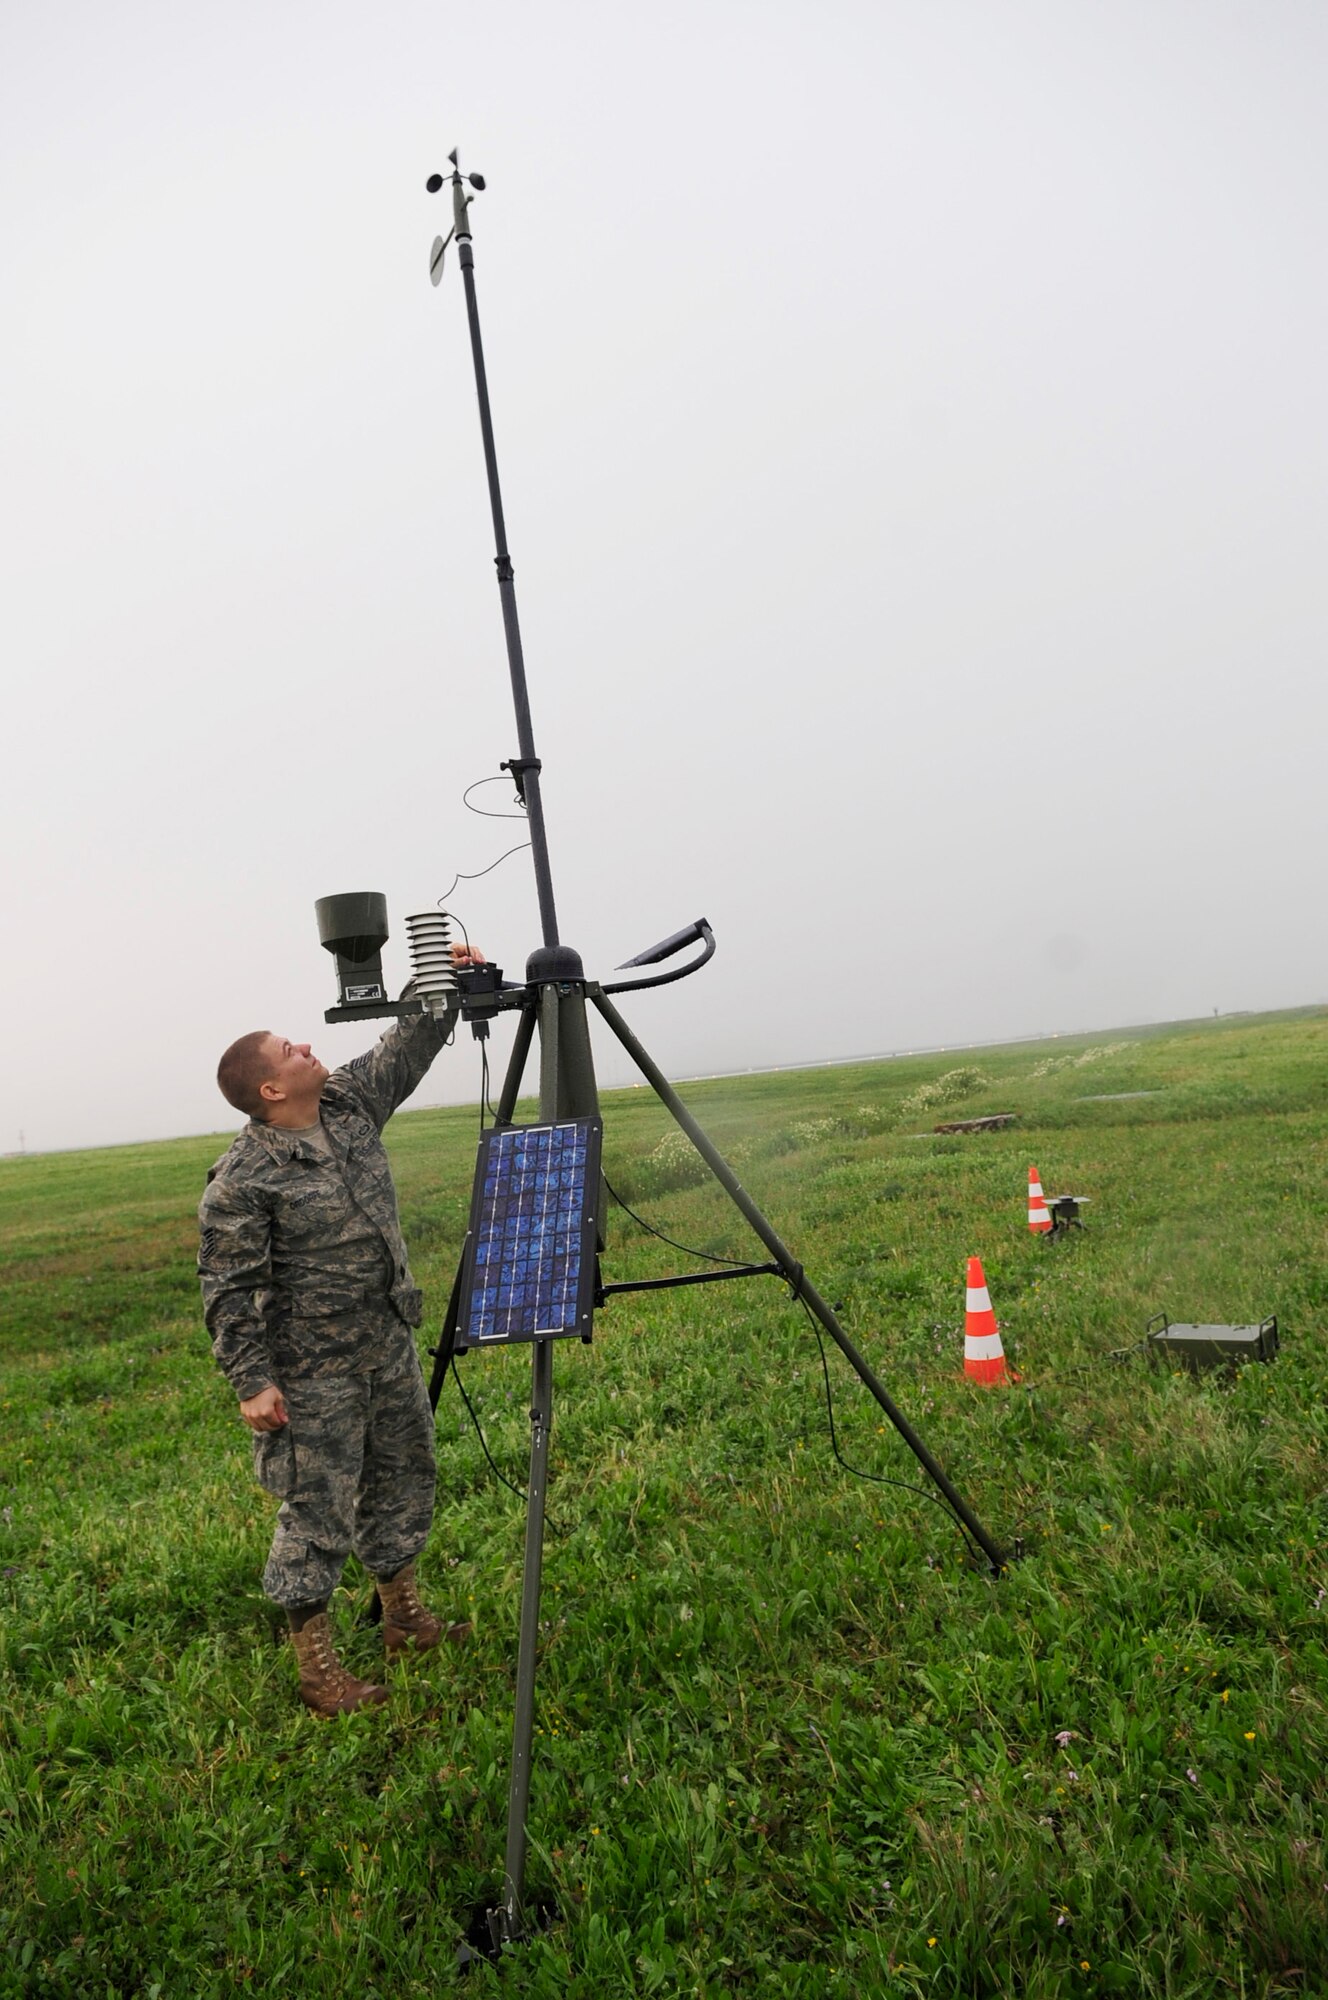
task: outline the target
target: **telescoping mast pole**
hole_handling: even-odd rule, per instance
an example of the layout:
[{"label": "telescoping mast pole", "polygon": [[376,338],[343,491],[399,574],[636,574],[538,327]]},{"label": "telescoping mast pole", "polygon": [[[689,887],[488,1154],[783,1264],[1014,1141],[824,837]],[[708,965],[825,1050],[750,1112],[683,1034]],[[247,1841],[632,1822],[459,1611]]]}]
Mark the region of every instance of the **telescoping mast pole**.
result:
[{"label": "telescoping mast pole", "polygon": [[[513,566],[507,542],[476,293],[467,186],[483,191],[483,175],[462,176],[455,149],[450,155],[453,211],[452,234],[435,243],[431,260],[432,282],[439,283],[447,241],[455,237],[463,281],[496,550],[495,557],[518,739],[518,756],[507,764],[526,808],[544,948],[527,961],[527,981],[538,982],[538,1024],[540,1039],[540,1119],[544,1122],[597,1109],[584,1001],[561,1004],[583,969],[578,954],[560,946],[540,786],[541,765],[536,751],[516,601]],[[553,1389],[553,1341],[537,1338],[532,1344],[530,1466],[502,1904],[488,1918],[493,1948],[520,1939],[526,1933],[525,1880],[535,1686]],[[435,173],[426,182],[429,193],[441,190],[446,178]],[[515,1107],[505,1102],[500,1109],[509,1120]]]},{"label": "telescoping mast pole", "polygon": [[[508,550],[477,301],[471,230],[468,217],[472,196],[466,192],[466,180],[479,192],[486,186],[483,175],[462,176],[455,151],[449,154],[454,222],[449,237],[435,243],[430,270],[435,286],[441,279],[445,243],[455,238],[463,280],[496,550],[495,558],[520,754],[508,765],[526,808],[544,946],[553,948],[560,944],[540,787],[541,763],[536,753],[515,592],[513,564]],[[425,183],[429,192],[438,192],[445,183],[444,176],[435,174]]]}]

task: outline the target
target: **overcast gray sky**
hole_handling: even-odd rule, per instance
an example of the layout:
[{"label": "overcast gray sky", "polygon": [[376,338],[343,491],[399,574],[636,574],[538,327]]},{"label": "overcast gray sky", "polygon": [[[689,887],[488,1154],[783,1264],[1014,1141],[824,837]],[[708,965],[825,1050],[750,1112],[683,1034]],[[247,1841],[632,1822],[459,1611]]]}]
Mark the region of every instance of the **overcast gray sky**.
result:
[{"label": "overcast gray sky", "polygon": [[[459,275],[429,287],[428,246],[448,217],[423,184],[454,144],[490,184],[473,209],[480,300],[562,929],[596,974],[701,913],[717,928],[719,956],[695,981],[627,1003],[636,1029],[674,1075],[1328,997],[1317,872],[1324,827],[1326,11],[1308,0],[967,0],[473,6],[234,0],[225,8],[54,3],[8,11],[0,69],[4,902],[7,932],[0,1018],[0,1149],[62,1147],[235,1126],[212,1081],[221,1046],[264,1025],[345,1061],[373,1031],[321,1025],[335,992],[311,904],[337,889],[383,889],[394,917],[390,975],[407,977],[402,917],[494,859],[520,830],[466,813],[460,793],[516,751]],[[527,854],[449,898],[474,937],[517,975],[539,934]],[[470,1038],[441,1057],[418,1102],[475,1096]],[[601,1081],[629,1079],[615,1045],[601,1045]]]}]

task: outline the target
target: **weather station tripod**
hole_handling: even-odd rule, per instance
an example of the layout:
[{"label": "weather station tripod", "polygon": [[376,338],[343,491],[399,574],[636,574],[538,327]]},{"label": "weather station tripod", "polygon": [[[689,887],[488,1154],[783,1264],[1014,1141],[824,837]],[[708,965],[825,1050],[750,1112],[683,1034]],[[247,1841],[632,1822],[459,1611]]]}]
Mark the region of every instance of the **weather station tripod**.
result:
[{"label": "weather station tripod", "polygon": [[[501,495],[477,302],[469,209],[484,177],[463,174],[453,151],[450,174],[429,176],[428,191],[452,190],[453,229],[434,241],[429,264],[434,285],[442,279],[447,247],[454,242],[463,282],[496,551],[495,559],[519,750],[507,765],[526,811],[542,935],[519,985],[507,985],[490,969],[457,973],[451,1001],[480,1033],[499,1011],[516,1013],[515,1034],[490,1133],[482,1140],[467,1240],[436,1348],[430,1395],[435,1409],[453,1357],[489,1344],[527,1341],[531,1344],[530,1462],[502,1896],[471,1937],[491,1957],[528,1936],[539,1917],[528,1896],[526,1874],[543,1555],[554,1394],[554,1340],[561,1335],[590,1339],[591,1310],[620,1293],[723,1282],[760,1275],[778,1277],[832,1340],[907,1445],[994,1575],[1011,1559],[983,1525],[898,1407],[791,1250],[786,1246],[617,1008],[615,996],[688,977],[712,957],[716,944],[708,922],[700,920],[618,968],[634,976],[606,983],[586,975],[580,955],[560,939],[541,795],[542,768],[536,749]],[[631,1283],[604,1282],[601,1272],[605,1187],[598,1168],[600,1115],[589,1028],[592,1008],[607,1026],[749,1226],[765,1253],[764,1261]],[[552,1185],[573,1186],[562,1236],[542,1210],[523,1224],[540,1250],[535,1263],[556,1277],[534,1279],[525,1306],[520,1284],[497,1280],[503,1215],[520,1214],[522,1188]],[[522,1082],[537,1041],[539,1125],[514,1124]],[[328,1013],[329,1020],[417,1011],[419,999],[394,1005],[358,998]],[[701,948],[681,966],[649,972],[694,944]],[[564,1142],[565,1171],[549,1171],[550,1147]],[[538,1156],[544,1181],[530,1180],[530,1162]],[[342,986],[345,1000],[364,989]]]}]

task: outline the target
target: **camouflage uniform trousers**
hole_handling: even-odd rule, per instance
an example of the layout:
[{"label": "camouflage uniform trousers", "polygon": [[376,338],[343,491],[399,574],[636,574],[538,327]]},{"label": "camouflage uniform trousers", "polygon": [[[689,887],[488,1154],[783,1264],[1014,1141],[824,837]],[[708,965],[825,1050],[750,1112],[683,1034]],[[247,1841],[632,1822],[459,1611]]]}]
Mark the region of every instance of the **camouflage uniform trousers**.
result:
[{"label": "camouflage uniform trousers", "polygon": [[332,1595],[351,1551],[375,1577],[390,1575],[422,1551],[432,1519],[435,1489],[434,1420],[414,1340],[391,1314],[392,1335],[370,1359],[336,1367],[325,1360],[313,1368],[278,1364],[277,1375],[288,1413],[288,1424],[254,1438],[255,1471],[259,1484],[282,1501],[263,1580],[266,1595],[284,1608],[320,1601]]}]

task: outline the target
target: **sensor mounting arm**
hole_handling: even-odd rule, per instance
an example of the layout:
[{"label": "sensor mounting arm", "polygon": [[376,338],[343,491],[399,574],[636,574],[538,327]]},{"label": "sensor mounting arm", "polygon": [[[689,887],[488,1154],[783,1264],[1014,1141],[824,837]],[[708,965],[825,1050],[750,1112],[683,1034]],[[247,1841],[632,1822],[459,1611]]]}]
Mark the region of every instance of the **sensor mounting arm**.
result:
[{"label": "sensor mounting arm", "polygon": [[677,981],[700,969],[714,954],[716,946],[713,930],[706,919],[698,919],[692,924],[625,962],[617,969],[624,970],[657,963],[675,954],[693,942],[703,942],[705,948],[701,954],[686,964],[666,972],[633,980],[601,985],[600,990],[606,994],[627,992]]}]

